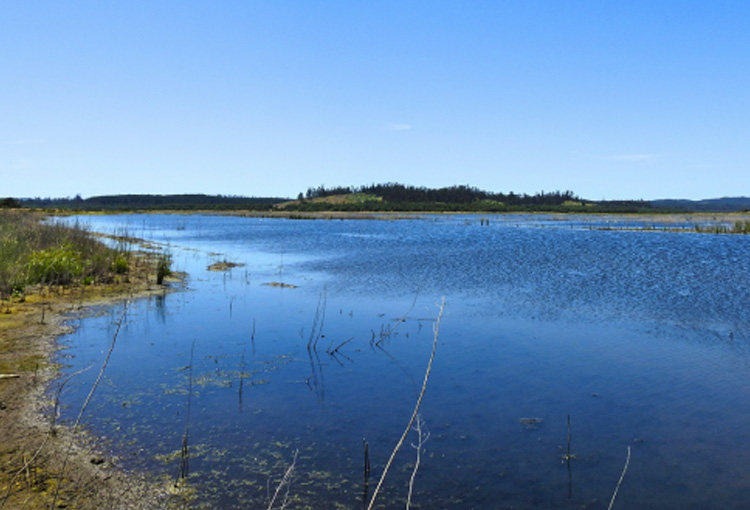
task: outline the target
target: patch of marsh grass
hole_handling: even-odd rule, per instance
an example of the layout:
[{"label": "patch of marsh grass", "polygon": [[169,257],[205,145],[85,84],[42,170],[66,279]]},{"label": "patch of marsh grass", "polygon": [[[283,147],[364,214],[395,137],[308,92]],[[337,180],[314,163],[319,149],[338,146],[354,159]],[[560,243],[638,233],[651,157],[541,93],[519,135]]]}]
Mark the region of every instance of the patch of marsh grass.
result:
[{"label": "patch of marsh grass", "polygon": [[7,299],[13,295],[22,293],[27,285],[63,285],[112,281],[113,274],[124,274],[128,271],[130,255],[127,251],[109,248],[91,237],[88,231],[80,225],[68,226],[58,222],[43,221],[44,217],[36,213],[20,211],[0,211],[0,298]]},{"label": "patch of marsh grass", "polygon": [[750,220],[738,220],[733,223],[718,223],[703,225],[697,224],[694,226],[694,230],[699,233],[728,234],[743,234],[745,235],[750,234]]}]

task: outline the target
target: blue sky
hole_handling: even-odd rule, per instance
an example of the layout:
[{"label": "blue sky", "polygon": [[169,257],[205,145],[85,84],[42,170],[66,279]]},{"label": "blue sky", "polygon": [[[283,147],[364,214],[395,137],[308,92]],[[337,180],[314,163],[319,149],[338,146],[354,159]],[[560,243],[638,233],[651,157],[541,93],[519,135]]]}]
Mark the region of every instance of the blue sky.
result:
[{"label": "blue sky", "polygon": [[431,187],[465,184],[492,191],[527,193],[568,189],[588,199],[707,198],[750,194],[750,1],[551,1],[216,1],[8,1],[0,8],[0,196],[51,197],[129,193],[196,193],[293,197],[311,187],[394,182]]}]

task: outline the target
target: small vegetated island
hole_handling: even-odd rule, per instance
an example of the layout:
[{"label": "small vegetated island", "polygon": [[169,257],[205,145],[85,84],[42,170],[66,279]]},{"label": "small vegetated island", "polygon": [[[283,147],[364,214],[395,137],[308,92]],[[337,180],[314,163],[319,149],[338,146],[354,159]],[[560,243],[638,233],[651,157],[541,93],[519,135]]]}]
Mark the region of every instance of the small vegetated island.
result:
[{"label": "small vegetated island", "polygon": [[395,183],[388,183],[357,187],[309,188],[305,194],[300,193],[296,200],[275,205],[277,209],[300,211],[359,211],[382,212],[475,212],[479,213],[528,212],[614,212],[620,213],[653,212],[650,203],[643,201],[594,201],[581,198],[571,191],[538,192],[532,195],[525,194],[490,192],[466,185],[460,185],[435,189],[411,186]]}]

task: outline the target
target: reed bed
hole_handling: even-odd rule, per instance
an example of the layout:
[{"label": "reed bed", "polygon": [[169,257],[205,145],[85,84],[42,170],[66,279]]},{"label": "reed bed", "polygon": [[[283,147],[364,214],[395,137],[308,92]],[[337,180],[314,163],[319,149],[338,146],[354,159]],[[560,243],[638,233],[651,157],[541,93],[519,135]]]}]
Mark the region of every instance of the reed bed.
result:
[{"label": "reed bed", "polygon": [[730,224],[728,223],[719,223],[703,225],[697,224],[695,225],[694,230],[699,233],[730,234],[743,234],[745,235],[750,234],[750,220],[737,220]]}]

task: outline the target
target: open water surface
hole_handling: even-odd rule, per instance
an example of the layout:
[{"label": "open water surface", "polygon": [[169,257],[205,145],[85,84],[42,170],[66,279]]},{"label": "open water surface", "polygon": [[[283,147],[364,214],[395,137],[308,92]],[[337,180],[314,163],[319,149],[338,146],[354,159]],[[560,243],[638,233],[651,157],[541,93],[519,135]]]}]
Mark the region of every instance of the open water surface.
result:
[{"label": "open water surface", "polygon": [[[430,356],[440,304],[445,299],[435,358],[421,410],[424,442],[411,505],[419,509],[607,508],[631,447],[631,459],[614,508],[665,509],[747,508],[750,482],[750,236],[596,229],[588,222],[541,216],[498,216],[487,226],[476,216],[427,216],[410,220],[300,220],[192,215],[122,215],[75,218],[97,231],[140,237],[160,244],[172,254],[175,269],[188,273],[184,290],[130,303],[103,378],[83,418],[88,427],[109,439],[122,464],[174,480],[187,468],[190,485],[197,490],[196,508],[267,508],[268,499],[298,450],[288,508],[362,508],[365,485],[363,439],[368,443],[371,468],[369,495],[412,413]],[[63,377],[91,366],[67,382],[62,393],[63,418],[72,422],[97,376],[124,309],[120,304],[79,322],[76,331],[62,340]],[[418,434],[413,430],[394,462],[378,500],[382,509],[404,507],[416,459]],[[224,260],[246,265],[223,272],[207,271],[207,265]],[[189,463],[184,466],[180,453],[187,432]],[[273,281],[298,287],[269,286]]]}]

